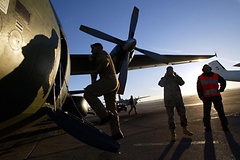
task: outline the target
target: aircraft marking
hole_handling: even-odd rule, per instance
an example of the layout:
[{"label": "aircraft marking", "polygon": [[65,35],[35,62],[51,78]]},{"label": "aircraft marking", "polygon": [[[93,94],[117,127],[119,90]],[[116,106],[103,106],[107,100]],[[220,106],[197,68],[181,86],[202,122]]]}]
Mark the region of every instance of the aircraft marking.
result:
[{"label": "aircraft marking", "polygon": [[7,13],[7,12],[9,5],[9,0],[0,0],[0,8],[6,15]]}]

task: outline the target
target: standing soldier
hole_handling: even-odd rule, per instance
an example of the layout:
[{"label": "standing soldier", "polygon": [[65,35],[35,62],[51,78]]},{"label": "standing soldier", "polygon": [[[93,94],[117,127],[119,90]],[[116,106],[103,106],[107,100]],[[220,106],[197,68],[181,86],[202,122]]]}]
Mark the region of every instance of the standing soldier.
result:
[{"label": "standing soldier", "polygon": [[[101,120],[100,119],[99,125],[101,125],[109,121],[110,121],[110,125],[112,136],[113,139],[118,140],[123,138],[124,137],[122,132],[120,128],[119,118],[116,105],[116,94],[119,88],[119,82],[116,76],[116,73],[114,65],[110,55],[105,51],[104,52],[103,47],[100,43],[96,43],[91,45],[91,49],[92,54],[91,58],[92,62],[96,62],[96,72],[91,74],[92,76],[92,84],[88,85],[85,89],[84,97],[91,107],[94,110]],[[98,97],[103,95],[104,97],[105,103],[106,105],[106,109],[104,106],[100,100],[99,101]],[[101,79],[97,80],[96,81],[97,75],[98,73],[100,78]]]},{"label": "standing soldier", "polygon": [[191,136],[194,134],[188,130],[187,127],[188,124],[186,116],[186,110],[183,101],[181,91],[179,85],[181,86],[182,85],[185,83],[182,78],[173,71],[173,67],[169,66],[170,67],[167,67],[165,76],[161,78],[161,79],[158,84],[159,86],[164,87],[164,102],[166,109],[168,117],[168,122],[169,128],[171,132],[172,137],[172,141],[176,141],[176,137],[175,128],[176,128],[174,120],[174,107],[176,107],[177,112],[180,117],[181,125],[183,129],[183,133],[189,136]]},{"label": "standing soldier", "polygon": [[129,115],[134,108],[135,114],[138,114],[136,108],[136,104],[135,99],[134,101],[132,94],[129,100],[129,103],[131,107],[131,108],[128,113],[129,113]]},{"label": "standing soldier", "polygon": [[[205,130],[205,132],[211,132],[211,126],[210,122],[211,116],[211,107],[212,103],[213,103],[221,122],[222,128],[224,131],[228,131],[228,121],[225,115],[225,114],[222,102],[222,98],[220,92],[223,92],[226,86],[226,81],[224,78],[217,74],[212,72],[211,70],[212,70],[210,66],[206,64],[205,64],[202,69],[203,73],[198,77],[197,84],[197,90],[199,98],[203,101],[203,111],[204,111],[203,115],[203,119]],[[219,88],[219,84],[220,82],[220,86]]]}]

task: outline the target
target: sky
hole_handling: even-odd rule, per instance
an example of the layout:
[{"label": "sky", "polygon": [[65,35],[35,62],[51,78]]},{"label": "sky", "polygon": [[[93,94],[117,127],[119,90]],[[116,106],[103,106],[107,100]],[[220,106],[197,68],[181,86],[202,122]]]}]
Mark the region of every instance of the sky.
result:
[{"label": "sky", "polygon": [[[240,0],[144,0],[83,0],[73,0],[69,1],[63,0],[51,0],[54,8],[59,18],[68,41],[69,50],[71,54],[91,54],[90,45],[96,42],[102,43],[105,49],[109,54],[115,46],[115,44],[93,37],[79,30],[80,25],[85,25],[96,29],[121,39],[126,40],[128,36],[131,16],[134,6],[139,7],[139,16],[134,38],[137,40],[137,47],[162,54],[213,54],[217,53],[217,57],[198,62],[176,65],[173,66],[176,73],[182,77],[185,83],[181,88],[183,96],[192,95],[197,94],[196,87],[197,78],[202,72],[202,66],[214,60],[218,60],[227,70],[240,70],[240,67],[233,67],[233,65],[240,62]],[[153,68],[133,70],[129,71],[126,88],[123,96],[124,100],[132,95],[135,97],[142,96],[150,96],[150,99],[163,98],[163,88],[158,86],[159,79],[164,76],[167,66],[162,66]],[[78,76],[71,76],[70,81],[69,90],[81,90],[91,83],[89,75],[80,75]],[[231,89],[240,88],[240,82],[229,82],[228,80],[226,89]],[[136,51],[135,54],[142,54]]]}]

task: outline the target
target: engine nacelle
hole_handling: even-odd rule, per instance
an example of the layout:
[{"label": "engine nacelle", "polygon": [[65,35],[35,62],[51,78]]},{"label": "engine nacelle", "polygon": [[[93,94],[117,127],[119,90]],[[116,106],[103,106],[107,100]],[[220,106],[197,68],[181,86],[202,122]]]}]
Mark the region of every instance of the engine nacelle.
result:
[{"label": "engine nacelle", "polygon": [[73,96],[69,95],[66,99],[64,105],[62,107],[63,110],[73,114],[79,117],[85,117],[87,114],[89,109],[87,101],[81,96]]}]

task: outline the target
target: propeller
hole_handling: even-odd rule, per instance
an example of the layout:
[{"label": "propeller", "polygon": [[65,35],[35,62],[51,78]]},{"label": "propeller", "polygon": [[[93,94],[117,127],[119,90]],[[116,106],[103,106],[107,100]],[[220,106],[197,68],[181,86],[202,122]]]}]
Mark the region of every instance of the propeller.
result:
[{"label": "propeller", "polygon": [[120,89],[119,87],[118,94],[124,94],[126,84],[128,71],[129,55],[128,53],[125,53],[126,57],[125,55],[121,68],[119,75]]},{"label": "propeller", "polygon": [[117,38],[102,32],[92,28],[82,25],[80,27],[80,30],[95,37],[111,42],[119,45],[123,45],[124,43],[125,42]]},{"label": "propeller", "polygon": [[123,94],[125,89],[127,78],[129,61],[130,53],[132,58],[133,51],[136,45],[136,40],[133,38],[134,36],[135,31],[138,19],[139,9],[136,7],[134,7],[131,18],[130,26],[129,31],[128,39],[125,41],[122,40],[107,34],[92,28],[82,25],[80,26],[80,30],[95,37],[111,42],[116,44],[120,46],[119,48],[123,51],[122,60],[122,64],[119,75],[120,88],[118,93],[121,94]]},{"label": "propeller", "polygon": [[[131,18],[130,26],[129,31],[128,40],[127,40],[129,45],[130,44],[133,46],[124,46],[127,48],[122,48],[128,51],[123,55],[125,55],[123,61],[120,72],[119,77],[120,87],[118,93],[119,94],[124,94],[126,84],[127,80],[128,69],[129,59],[130,54],[134,54],[133,53],[133,51],[136,45],[136,40],[132,37],[134,37],[136,27],[138,19],[139,9],[136,7],[134,7],[133,12]],[[132,56],[134,55],[130,55]]]},{"label": "propeller", "polygon": [[116,48],[115,52],[121,52],[122,61],[119,76],[120,88],[118,94],[124,94],[124,92],[127,80],[128,69],[128,65],[131,61],[134,55],[134,49],[135,49],[144,54],[154,59],[161,60],[161,62],[164,58],[156,53],[145,50],[138,48],[136,48],[136,39],[134,39],[134,36],[137,24],[139,12],[139,9],[136,7],[134,7],[131,18],[129,32],[128,39],[126,40],[125,41],[112,36],[92,28],[82,25],[80,26],[80,30],[95,37],[117,44],[118,47],[114,47]]},{"label": "propeller", "polygon": [[134,7],[131,19],[130,27],[129,31],[129,35],[128,38],[133,38],[134,36],[135,31],[138,19],[139,9],[136,7]]}]

